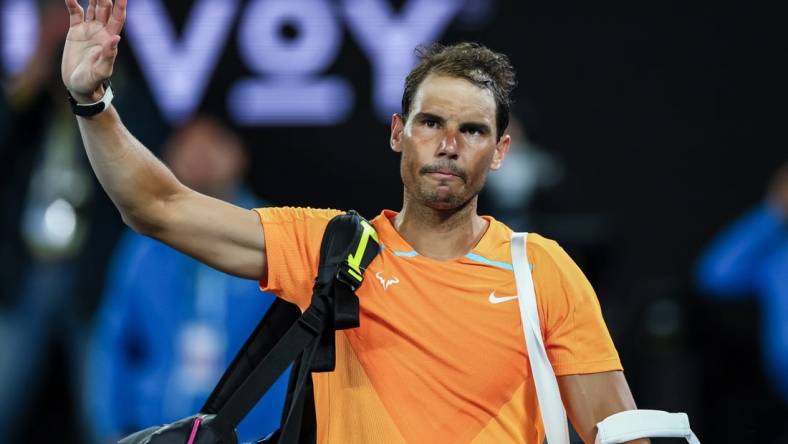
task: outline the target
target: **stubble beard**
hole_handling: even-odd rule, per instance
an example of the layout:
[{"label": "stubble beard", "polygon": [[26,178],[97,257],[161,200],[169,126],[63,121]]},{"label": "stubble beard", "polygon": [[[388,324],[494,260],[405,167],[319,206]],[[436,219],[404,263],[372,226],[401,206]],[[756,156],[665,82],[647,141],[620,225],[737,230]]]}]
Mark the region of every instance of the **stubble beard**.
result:
[{"label": "stubble beard", "polygon": [[469,188],[470,183],[464,183],[456,191],[450,188],[442,191],[440,185],[432,183],[427,177],[417,174],[409,187],[407,181],[404,185],[406,195],[412,200],[420,206],[439,211],[455,212],[464,208],[477,197],[483,186],[484,181],[477,187]]},{"label": "stubble beard", "polygon": [[480,183],[474,184],[471,180],[472,176],[466,171],[455,169],[451,162],[440,166],[444,168],[454,170],[460,178],[461,184],[455,189],[449,184],[445,185],[446,189],[441,190],[441,185],[428,177],[425,173],[434,170],[436,165],[415,168],[404,155],[400,162],[401,176],[403,182],[405,196],[420,206],[439,211],[455,212],[464,208],[477,196],[483,187],[486,177],[481,178]]}]

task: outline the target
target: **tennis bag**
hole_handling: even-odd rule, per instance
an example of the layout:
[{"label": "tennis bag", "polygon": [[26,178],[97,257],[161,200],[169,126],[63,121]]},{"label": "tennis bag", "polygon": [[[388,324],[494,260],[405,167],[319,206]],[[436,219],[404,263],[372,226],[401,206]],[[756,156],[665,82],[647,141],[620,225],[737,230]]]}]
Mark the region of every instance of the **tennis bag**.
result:
[{"label": "tennis bag", "polygon": [[257,443],[284,444],[313,444],[316,440],[316,427],[311,372],[333,371],[335,367],[335,331],[359,326],[359,302],[354,292],[361,285],[365,268],[379,252],[379,242],[373,226],[353,210],[335,217],[328,224],[322,240],[319,265],[310,306],[303,313],[293,304],[277,299],[272,305],[225,372],[198,414],[164,425],[147,428],[121,439],[118,444],[234,444],[238,442],[235,428],[282,373],[293,363],[287,396],[279,429]]}]

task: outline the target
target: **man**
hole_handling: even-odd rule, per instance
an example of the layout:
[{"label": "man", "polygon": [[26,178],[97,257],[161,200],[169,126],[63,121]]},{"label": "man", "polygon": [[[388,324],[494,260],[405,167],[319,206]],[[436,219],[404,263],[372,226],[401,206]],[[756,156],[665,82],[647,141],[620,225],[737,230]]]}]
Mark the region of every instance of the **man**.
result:
[{"label": "man", "polygon": [[730,224],[711,242],[698,261],[695,272],[698,286],[709,296],[720,301],[735,301],[756,297],[760,306],[761,350],[764,367],[771,380],[775,393],[788,407],[788,163],[784,163],[773,176],[766,198],[762,202]]},{"label": "man", "polygon": [[[514,73],[506,57],[470,43],[430,52],[406,79],[402,114],[392,116],[390,146],[400,154],[404,196],[401,212],[385,211],[372,221],[385,248],[369,267],[365,284],[357,292],[361,302],[361,327],[337,334],[337,370],[314,376],[319,442],[541,442],[544,435],[522,336],[509,251],[510,230],[496,220],[476,215],[477,197],[488,171],[500,168],[511,142],[506,130]],[[186,187],[125,129],[113,108],[77,121],[94,171],[128,225],[225,272],[260,281],[261,286],[304,308],[308,305],[323,229],[337,211],[285,208],[248,211],[198,193]],[[534,234],[528,245],[546,346],[571,420],[586,443],[595,440],[595,424],[615,412],[636,408],[603,320],[595,294],[577,267],[556,244]],[[112,69],[125,16],[126,1],[92,0],[85,13],[75,0],[66,0],[70,15],[70,29],[61,66],[64,83],[77,103],[88,104],[102,100]]]}]

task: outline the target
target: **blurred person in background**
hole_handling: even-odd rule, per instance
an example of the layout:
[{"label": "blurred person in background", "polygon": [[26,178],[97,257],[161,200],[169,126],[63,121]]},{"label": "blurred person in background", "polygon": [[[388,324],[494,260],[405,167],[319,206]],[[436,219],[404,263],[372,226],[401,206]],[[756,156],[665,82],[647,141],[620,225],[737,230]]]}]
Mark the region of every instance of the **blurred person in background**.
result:
[{"label": "blurred person in background", "polygon": [[[34,411],[36,395],[49,386],[46,378],[54,374],[70,376],[74,386],[81,368],[86,322],[91,310],[89,297],[71,297],[77,291],[81,261],[93,212],[94,181],[90,175],[77,131],[73,127],[69,106],[63,104],[63,90],[56,85],[60,48],[67,34],[61,29],[67,22],[58,3],[43,3],[37,48],[27,64],[3,85],[5,106],[8,120],[3,122],[0,144],[0,199],[4,208],[0,220],[0,272],[2,279],[0,321],[0,442],[14,442],[29,412]],[[56,350],[64,351],[68,364],[51,371],[46,364]]]},{"label": "blurred person in background", "polygon": [[[90,176],[86,170],[78,133],[70,125],[69,107],[62,104],[62,90],[51,83],[58,75],[58,51],[67,34],[60,29],[65,21],[59,8],[51,5],[42,11],[37,45],[28,62],[3,83],[4,117],[0,134],[0,195],[3,204],[0,252],[3,265],[1,271],[4,284],[0,290],[6,304],[13,305],[18,298],[16,286],[7,283],[15,282],[27,264],[29,256],[43,262],[58,262],[73,257],[83,244],[84,218],[80,210],[90,199]],[[72,222],[60,227],[53,223],[68,213]]]},{"label": "blurred person in background", "polygon": [[[209,267],[155,240],[129,231],[124,236],[113,258],[107,287],[96,323],[85,383],[88,419],[97,442],[112,442],[136,430],[155,424],[170,422],[198,411],[225,369],[274,300],[274,294],[260,292],[255,282],[232,277]],[[240,138],[213,118],[199,117],[177,130],[165,146],[164,160],[183,183],[200,192],[245,207],[259,206],[260,202],[240,183],[248,163]],[[238,427],[239,440],[248,441],[265,436],[278,426],[287,386],[287,374],[284,374]]]},{"label": "blurred person in background", "polygon": [[[0,251],[0,363],[0,443],[33,442],[49,439],[50,430],[58,430],[62,439],[83,442],[82,435],[93,427],[80,416],[81,387],[90,322],[99,303],[108,259],[124,227],[112,203],[98,188],[98,182],[92,174],[69,106],[63,103],[64,89],[59,85],[61,48],[65,40],[69,17],[64,17],[61,1],[40,0],[29,4],[40,20],[34,42],[26,42],[35,48],[27,61],[12,69],[6,66],[10,76],[3,81],[0,109]],[[134,126],[137,137],[156,147],[161,145],[167,130],[140,82],[127,82],[119,102],[128,108],[129,125]],[[128,76],[128,65],[120,63],[115,66],[116,79]],[[3,17],[4,27],[14,17]]]},{"label": "blurred person in background", "polygon": [[[695,272],[698,286],[709,297],[721,302],[742,301],[751,297],[757,298],[760,308],[761,350],[764,366],[774,391],[783,401],[784,406],[788,406],[788,162],[775,173],[765,198],[762,202],[733,222],[718,235],[707,248],[698,261]],[[784,435],[784,440],[778,442],[788,442],[788,435]]]},{"label": "blurred person in background", "polygon": [[531,214],[531,205],[538,191],[554,187],[562,180],[563,174],[562,166],[556,158],[530,140],[521,121],[516,115],[512,114],[507,131],[512,141],[504,164],[495,174],[489,175],[484,193],[489,200],[492,213],[500,220],[516,231],[531,231],[535,229]]}]

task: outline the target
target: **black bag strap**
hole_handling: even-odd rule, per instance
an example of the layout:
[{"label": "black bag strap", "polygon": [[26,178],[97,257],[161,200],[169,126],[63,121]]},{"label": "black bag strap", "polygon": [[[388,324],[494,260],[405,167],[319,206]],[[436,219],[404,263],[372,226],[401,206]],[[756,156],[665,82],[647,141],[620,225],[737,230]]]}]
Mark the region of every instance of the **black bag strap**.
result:
[{"label": "black bag strap", "polygon": [[[318,351],[319,344],[315,342],[304,351],[301,364],[298,368],[296,378],[292,387],[293,393],[291,404],[284,409],[284,414],[280,429],[280,433],[277,444],[297,444],[303,442],[314,442],[316,424],[308,424],[309,421],[315,422],[315,416],[309,416],[305,410],[307,406],[307,394],[313,392],[306,387],[311,387],[311,374],[308,363],[313,360]],[[314,404],[311,405],[312,411],[314,413]]]},{"label": "black bag strap", "polygon": [[363,275],[366,268],[379,252],[379,240],[374,229],[369,223],[354,212],[334,220],[332,223],[353,225],[355,232],[348,230],[336,230],[333,236],[324,238],[321,248],[321,258],[332,256],[331,249],[337,250],[336,244],[350,246],[343,254],[338,265],[334,265],[333,261],[321,262],[315,285],[313,298],[327,296],[329,301],[333,301],[333,315],[328,318],[327,331],[317,339],[314,349],[305,350],[304,354],[292,371],[297,371],[297,377],[291,380],[292,395],[287,402],[278,440],[278,444],[296,444],[302,442],[314,442],[316,435],[315,412],[310,370],[314,372],[333,371],[336,363],[335,348],[335,330],[359,327],[359,301],[354,291],[363,283]]},{"label": "black bag strap", "polygon": [[267,354],[263,360],[258,363],[246,379],[235,390],[227,400],[225,404],[218,409],[213,423],[216,428],[225,432],[231,432],[249,412],[262,396],[295,359],[316,339],[324,328],[325,318],[325,307],[318,308],[314,302],[309,308],[288,330],[285,334]]},{"label": "black bag strap", "polygon": [[294,389],[283,417],[280,442],[298,442],[304,410],[305,387],[311,384],[310,371],[332,371],[335,367],[335,331],[359,326],[359,304],[354,291],[361,285],[365,268],[379,252],[379,241],[373,227],[353,210],[332,219],[327,226],[321,243],[320,260],[311,303],[305,312],[299,316],[299,309],[292,304],[279,300],[274,303],[227,369],[200,412],[214,415],[213,426],[222,431],[230,434],[256,403],[291,363],[301,356],[296,378],[291,380],[290,389]]},{"label": "black bag strap", "polygon": [[200,411],[207,414],[216,414],[232,395],[250,375],[277,343],[300,318],[301,313],[297,306],[280,299],[275,299],[253,332],[248,338],[220,379]]}]

